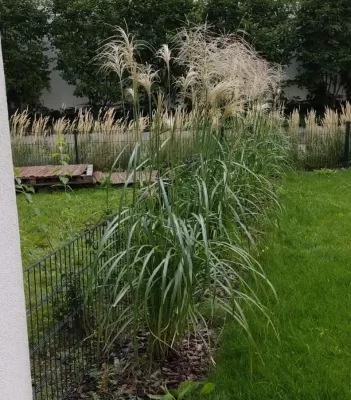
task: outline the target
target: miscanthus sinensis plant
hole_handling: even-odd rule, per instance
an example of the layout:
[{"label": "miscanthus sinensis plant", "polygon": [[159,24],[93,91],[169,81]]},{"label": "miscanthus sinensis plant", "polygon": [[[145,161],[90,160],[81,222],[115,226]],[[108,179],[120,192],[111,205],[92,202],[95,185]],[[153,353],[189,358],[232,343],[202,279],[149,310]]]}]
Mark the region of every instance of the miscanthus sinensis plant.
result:
[{"label": "miscanthus sinensis plant", "polygon": [[[281,114],[273,109],[281,71],[262,59],[246,42],[231,35],[214,35],[206,26],[180,30],[174,39],[172,48],[165,45],[155,55],[163,59],[167,73],[168,87],[164,92],[155,88],[160,73],[149,65],[141,65],[137,62],[140,43],[131,35],[118,28],[116,37],[103,47],[100,58],[104,67],[116,72],[127,98],[133,103],[133,135],[136,139],[136,144],[129,159],[127,171],[130,179],[125,186],[125,202],[121,201],[119,211],[109,226],[98,248],[95,265],[89,280],[87,301],[95,299],[98,309],[98,336],[107,352],[123,336],[129,334],[138,350],[138,331],[147,332],[151,358],[165,356],[188,332],[197,332],[199,325],[207,325],[203,312],[205,303],[214,314],[219,308],[235,319],[239,325],[249,332],[245,311],[248,307],[258,309],[269,317],[265,306],[254,289],[262,285],[274,290],[253,254],[264,222],[277,204],[275,185],[287,165],[288,142],[281,128]],[[179,104],[171,109],[165,98],[174,88],[179,94]],[[139,98],[143,92],[149,101],[149,114],[145,116],[141,114]],[[184,69],[184,75],[176,81],[172,76],[172,67],[176,62]],[[139,187],[134,183],[132,203],[126,189],[130,180],[137,182],[142,171]],[[149,134],[149,151],[145,152],[144,131]],[[115,251],[115,242],[119,243],[120,251]]]}]

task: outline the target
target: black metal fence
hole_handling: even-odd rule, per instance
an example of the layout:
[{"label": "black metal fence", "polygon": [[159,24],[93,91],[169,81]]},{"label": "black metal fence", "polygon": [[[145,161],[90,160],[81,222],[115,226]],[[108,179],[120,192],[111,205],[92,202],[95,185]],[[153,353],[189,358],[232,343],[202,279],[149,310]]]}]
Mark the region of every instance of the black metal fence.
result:
[{"label": "black metal fence", "polygon": [[[65,142],[60,151],[57,135],[47,136],[40,136],[30,135],[12,138],[12,146],[13,162],[15,167],[34,165],[54,165],[59,163],[59,157],[63,154],[69,164],[79,163],[92,164],[96,170],[108,170],[119,156],[116,168],[126,169],[131,155],[137,142],[141,146],[140,152],[145,159],[155,154],[155,143],[149,137],[147,132],[143,134],[140,142],[134,141],[132,136],[101,132],[97,132],[86,134],[80,134],[76,133],[65,136]],[[324,123],[320,125],[316,123],[295,126],[289,125],[286,131],[292,142],[293,155],[299,166],[306,168],[333,168],[348,164],[350,160],[350,122],[342,123],[337,122],[333,123]],[[161,149],[160,154],[166,161],[173,157],[181,157],[185,158],[193,154],[196,149],[196,140],[188,131],[175,136],[175,138],[161,138],[158,144]]]},{"label": "black metal fence", "polygon": [[314,124],[302,126],[289,127],[288,133],[292,143],[293,156],[298,166],[308,169],[331,168],[349,166],[350,162],[350,122],[340,124],[338,123],[331,123],[322,125]]},{"label": "black metal fence", "polygon": [[[118,135],[95,132],[87,134],[72,134],[66,135],[64,145],[60,144],[57,135],[49,136],[42,136],[28,135],[20,137],[12,136],[12,149],[13,163],[15,167],[50,165],[60,164],[60,158],[62,155],[69,164],[93,164],[95,169],[100,170],[106,170],[110,168],[118,157],[118,161],[116,167],[123,169],[127,168],[130,157],[137,143],[140,143],[140,151],[143,157],[147,158],[155,154],[154,150],[156,145],[155,140],[150,140],[147,133],[138,141],[127,135]],[[166,159],[172,156],[186,156],[190,153],[195,143],[195,138],[185,135],[178,135],[175,139],[161,138],[158,144],[161,148],[160,154]]]},{"label": "black metal fence", "polygon": [[[77,386],[81,381],[88,368],[99,361],[94,323],[97,308],[94,302],[87,303],[84,299],[87,282],[94,263],[96,250],[109,222],[104,221],[30,267],[24,271],[24,282],[26,295],[28,335],[29,339],[33,391],[35,400],[58,400],[65,399]],[[121,242],[115,233],[109,240],[109,251],[117,251]],[[101,258],[97,263],[105,261]]]}]

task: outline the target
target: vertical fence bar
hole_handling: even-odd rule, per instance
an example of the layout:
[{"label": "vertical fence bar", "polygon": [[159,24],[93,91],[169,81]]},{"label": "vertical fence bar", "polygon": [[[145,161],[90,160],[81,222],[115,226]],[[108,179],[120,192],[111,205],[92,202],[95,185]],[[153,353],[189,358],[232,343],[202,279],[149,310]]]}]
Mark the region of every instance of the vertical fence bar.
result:
[{"label": "vertical fence bar", "polygon": [[74,146],[75,158],[76,164],[79,164],[79,157],[78,140],[78,133],[77,129],[74,129],[73,133],[74,137]]},{"label": "vertical fence bar", "polygon": [[344,151],[344,161],[346,165],[349,165],[350,159],[350,139],[351,125],[351,121],[347,121],[346,124],[345,134]]}]

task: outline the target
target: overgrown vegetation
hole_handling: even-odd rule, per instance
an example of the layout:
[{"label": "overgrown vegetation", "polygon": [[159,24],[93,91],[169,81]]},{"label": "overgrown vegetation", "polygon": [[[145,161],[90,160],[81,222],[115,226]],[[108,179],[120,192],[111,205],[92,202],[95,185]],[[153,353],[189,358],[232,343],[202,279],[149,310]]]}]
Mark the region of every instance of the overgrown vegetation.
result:
[{"label": "overgrown vegetation", "polygon": [[[137,142],[129,161],[128,172],[132,177],[145,168],[158,171],[158,179],[134,191],[132,205],[125,206],[122,202],[118,213],[110,225],[100,245],[96,262],[87,291],[87,301],[98,298],[100,306],[97,335],[107,353],[124,334],[131,338],[138,353],[138,332],[143,331],[148,333],[149,360],[163,358],[174,349],[180,339],[206,322],[201,310],[205,302],[213,312],[218,308],[229,314],[249,333],[249,328],[243,311],[245,302],[268,316],[265,307],[252,288],[251,282],[255,281],[274,291],[260,266],[252,255],[263,225],[268,219],[268,213],[277,206],[275,184],[288,165],[289,142],[281,126],[281,116],[275,96],[280,77],[279,68],[262,60],[248,44],[229,35],[215,35],[204,26],[191,29],[183,29],[176,35],[177,51],[172,54],[165,45],[161,53],[168,69],[175,62],[186,70],[178,82],[183,101],[173,113],[163,101],[165,94],[153,87],[158,75],[151,67],[138,64],[135,55],[141,45],[134,37],[119,28],[115,39],[106,45],[101,54],[105,66],[119,72],[121,64],[129,76],[118,75],[131,93],[134,116],[133,132]],[[146,121],[153,151],[144,156],[140,126],[144,118],[140,115],[139,94],[145,92],[152,108],[152,97],[158,99],[151,118]],[[191,138],[195,144],[189,156],[179,158],[173,150],[175,141],[182,137]],[[110,253],[111,243],[117,232],[119,242],[126,244],[118,252]],[[166,144],[171,150],[165,160],[161,157]],[[186,112],[187,101],[191,103],[192,112]],[[270,113],[259,111],[267,107],[272,109]],[[168,126],[164,124],[165,114],[168,118]]]}]

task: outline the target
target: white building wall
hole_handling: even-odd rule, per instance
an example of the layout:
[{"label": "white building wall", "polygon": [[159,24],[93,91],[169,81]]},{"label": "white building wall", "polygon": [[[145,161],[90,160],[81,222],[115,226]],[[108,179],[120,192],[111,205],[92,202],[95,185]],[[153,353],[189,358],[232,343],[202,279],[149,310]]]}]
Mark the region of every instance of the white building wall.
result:
[{"label": "white building wall", "polygon": [[55,70],[56,63],[55,56],[56,58],[56,53],[55,49],[51,48],[45,53],[53,60],[51,66],[52,70],[50,78],[50,82],[51,90],[44,90],[40,99],[42,104],[49,109],[54,110],[58,110],[62,108],[83,107],[89,100],[85,98],[76,97],[74,94],[75,87],[66,82],[60,75],[59,71]]},{"label": "white building wall", "polygon": [[32,394],[29,355],[26,320],[25,305],[18,221],[11,150],[4,76],[1,46],[0,42],[0,172],[0,257],[0,400],[32,400]]},{"label": "white building wall", "polygon": [[50,83],[51,87],[51,91],[45,90],[41,97],[41,103],[46,107],[53,110],[58,110],[62,108],[79,107],[83,107],[88,101],[88,99],[75,97],[74,94],[75,87],[69,84],[60,76],[59,71],[53,70],[51,74]]},{"label": "white building wall", "polygon": [[[307,98],[308,94],[308,90],[304,88],[299,88],[298,85],[294,84],[288,84],[283,88],[285,97],[286,97],[288,101],[292,100],[295,98],[299,98],[299,100],[304,100]],[[284,72],[285,78],[286,80],[290,80],[295,79],[298,73],[298,64],[296,60],[297,59],[293,59],[290,64],[285,70]]]},{"label": "white building wall", "polygon": [[[283,88],[285,96],[288,101],[294,99],[301,101],[306,100],[309,93],[307,89],[303,88],[299,88],[296,84],[289,84]],[[298,69],[299,65],[296,59],[292,59],[290,65],[286,68],[284,72],[286,81],[287,80],[295,79],[298,73]],[[344,88],[341,88],[339,95],[341,96],[341,99],[346,100],[346,92]]]}]

